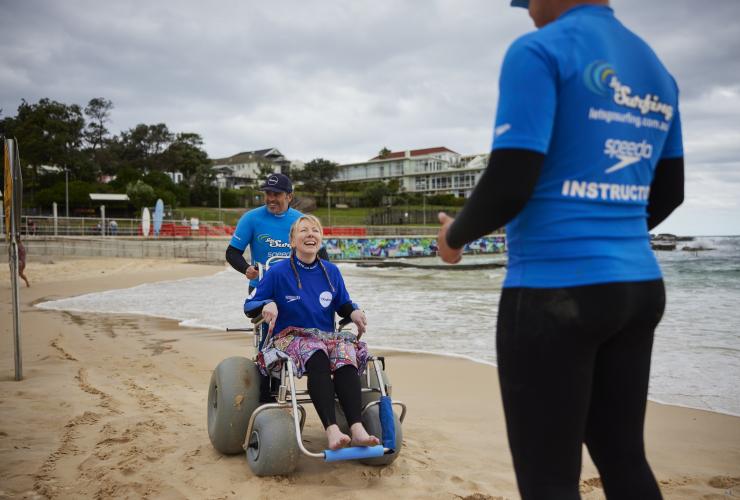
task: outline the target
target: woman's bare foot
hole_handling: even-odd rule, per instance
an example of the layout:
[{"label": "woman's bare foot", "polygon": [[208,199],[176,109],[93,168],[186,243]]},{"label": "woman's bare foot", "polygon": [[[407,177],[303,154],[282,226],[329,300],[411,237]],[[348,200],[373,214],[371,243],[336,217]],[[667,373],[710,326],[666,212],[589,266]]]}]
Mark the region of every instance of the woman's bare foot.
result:
[{"label": "woman's bare foot", "polygon": [[328,441],[328,445],[329,449],[333,450],[337,450],[346,446],[351,442],[351,438],[347,435],[341,432],[338,426],[335,424],[326,428],[326,433]]},{"label": "woman's bare foot", "polygon": [[352,437],[351,440],[351,444],[354,446],[374,446],[380,444],[380,440],[376,437],[368,434],[366,430],[362,424],[358,422],[352,425],[350,429]]}]

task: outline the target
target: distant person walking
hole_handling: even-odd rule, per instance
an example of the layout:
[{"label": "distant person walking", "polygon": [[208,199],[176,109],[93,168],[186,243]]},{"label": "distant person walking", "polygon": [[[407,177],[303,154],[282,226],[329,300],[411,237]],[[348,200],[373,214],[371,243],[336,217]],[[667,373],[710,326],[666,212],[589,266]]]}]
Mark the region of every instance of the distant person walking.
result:
[{"label": "distant person walking", "polygon": [[507,431],[520,493],[523,499],[579,499],[582,442],[588,446],[608,499],[654,499],[662,497],[645,455],[643,429],[654,331],[664,312],[665,294],[660,268],[650,247],[648,231],[665,219],[683,200],[684,168],[677,84],[648,45],[619,22],[605,0],[513,0],[512,5],[527,6],[538,31],[522,36],[511,45],[503,62],[493,144],[488,167],[457,220],[440,213],[439,254],[448,263],[460,261],[463,245],[506,224],[509,259],[498,312],[497,355]]},{"label": "distant person walking", "polygon": [[18,274],[25,283],[27,287],[30,287],[30,283],[25,274],[26,263],[26,259],[27,255],[25,247],[21,241],[20,237],[19,235],[17,239],[18,259]]}]

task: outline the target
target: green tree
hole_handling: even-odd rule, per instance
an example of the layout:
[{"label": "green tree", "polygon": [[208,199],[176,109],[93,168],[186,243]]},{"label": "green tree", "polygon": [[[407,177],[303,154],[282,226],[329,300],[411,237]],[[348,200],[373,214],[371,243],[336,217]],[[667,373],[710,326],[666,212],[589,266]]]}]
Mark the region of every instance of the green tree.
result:
[{"label": "green tree", "polygon": [[90,100],[84,111],[89,120],[85,128],[83,135],[93,154],[98,150],[102,148],[109,133],[106,125],[110,120],[110,113],[113,108],[112,101],[99,97]]},{"label": "green tree", "polygon": [[30,204],[35,204],[34,195],[39,183],[39,168],[43,165],[48,165],[68,168],[74,178],[85,180],[95,180],[94,172],[88,172],[79,149],[82,142],[82,133],[84,126],[84,120],[80,107],[76,105],[67,105],[44,97],[38,103],[30,104],[23,99],[18,108],[17,115],[13,118],[7,118],[2,121],[2,133],[8,136],[17,138],[21,154],[21,164],[25,171],[25,187],[30,190]]},{"label": "green tree", "polygon": [[138,209],[153,205],[157,199],[153,188],[142,180],[139,180],[128,185],[126,191],[131,203]]},{"label": "green tree", "polygon": [[379,181],[374,181],[366,184],[360,194],[360,199],[363,206],[370,207],[377,207],[381,206],[382,201],[385,196],[393,195],[393,192],[386,183]]},{"label": "green tree", "polygon": [[142,174],[138,169],[128,166],[119,168],[116,174],[116,178],[108,184],[115,189],[120,191],[125,190],[128,185],[134,183],[142,178]]},{"label": "green tree", "polygon": [[386,147],[383,147],[379,152],[377,156],[381,159],[386,158],[392,154],[391,150]]},{"label": "green tree", "polygon": [[216,204],[218,188],[212,184],[215,177],[209,163],[199,167],[191,177],[190,184],[190,200],[193,205],[212,206]]},{"label": "green tree", "polygon": [[202,168],[207,167],[210,171],[210,161],[207,154],[202,148],[203,142],[200,135],[192,133],[181,133],[176,136],[174,140],[163,154],[162,162],[163,168],[161,170],[174,173],[178,171],[182,173],[185,180],[189,186],[193,187],[194,183],[202,179],[203,175]]},{"label": "green tree", "polygon": [[[162,172],[154,171],[145,175],[142,180],[153,188],[157,198],[161,198],[165,204],[174,207],[182,204],[180,198],[177,186],[168,175]],[[187,203],[187,198],[184,203]]]},{"label": "green tree", "polygon": [[263,180],[267,178],[269,175],[273,174],[275,169],[274,164],[270,161],[266,159],[262,158],[257,158],[258,172],[258,184],[261,184]]},{"label": "green tree", "polygon": [[[99,185],[77,180],[69,181],[69,200],[70,212],[73,213],[74,209],[87,207],[91,207],[90,193],[103,191]],[[63,213],[66,200],[65,181],[58,182],[50,187],[39,190],[36,195],[36,206],[44,207],[50,209],[53,202],[57,203]]]},{"label": "green tree", "polygon": [[118,168],[125,164],[138,169],[143,173],[154,170],[165,171],[167,164],[165,152],[175,138],[164,123],[153,125],[139,124],[135,127],[121,133],[119,137],[115,138],[111,145],[111,151],[115,158]]},{"label": "green tree", "polygon": [[328,196],[328,192],[331,184],[339,172],[339,165],[334,162],[320,158],[317,158],[305,164],[304,169],[300,171],[296,171],[294,174],[295,179],[303,182],[304,189],[309,192],[316,192],[321,194],[325,201]]}]

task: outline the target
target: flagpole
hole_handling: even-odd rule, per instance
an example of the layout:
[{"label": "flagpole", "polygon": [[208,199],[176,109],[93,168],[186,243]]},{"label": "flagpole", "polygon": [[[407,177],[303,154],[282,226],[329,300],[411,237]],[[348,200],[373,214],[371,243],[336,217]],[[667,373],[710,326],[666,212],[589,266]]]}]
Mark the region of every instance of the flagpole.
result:
[{"label": "flagpole", "polygon": [[9,214],[9,219],[6,230],[8,236],[10,254],[9,258],[11,281],[13,316],[14,344],[15,378],[16,382],[22,380],[22,360],[20,340],[20,312],[18,271],[19,265],[19,257],[17,235],[19,231],[17,224],[20,214],[16,212],[21,206],[19,189],[22,189],[22,182],[19,175],[20,165],[18,161],[17,145],[14,139],[5,139],[4,149],[5,155],[5,197],[10,199],[10,204],[6,203],[6,218]]}]

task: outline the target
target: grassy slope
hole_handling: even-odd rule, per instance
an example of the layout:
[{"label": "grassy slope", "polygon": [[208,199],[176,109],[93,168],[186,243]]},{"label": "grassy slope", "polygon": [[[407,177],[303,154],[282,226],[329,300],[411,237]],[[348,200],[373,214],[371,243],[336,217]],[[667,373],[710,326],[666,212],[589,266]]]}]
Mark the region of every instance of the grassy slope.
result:
[{"label": "grassy slope", "polygon": [[[349,208],[343,209],[331,208],[331,226],[362,226],[366,225],[367,214],[373,208]],[[207,207],[185,207],[174,210],[175,221],[183,217],[196,217],[204,221],[219,221],[219,212],[217,208]],[[246,209],[238,208],[221,209],[221,220],[228,225],[235,225]],[[427,226],[437,226],[436,215],[438,211],[445,210],[445,207],[431,206],[427,205]],[[313,212],[325,225],[329,225],[328,208],[322,207]],[[411,205],[407,209],[421,211],[424,207]]]}]

